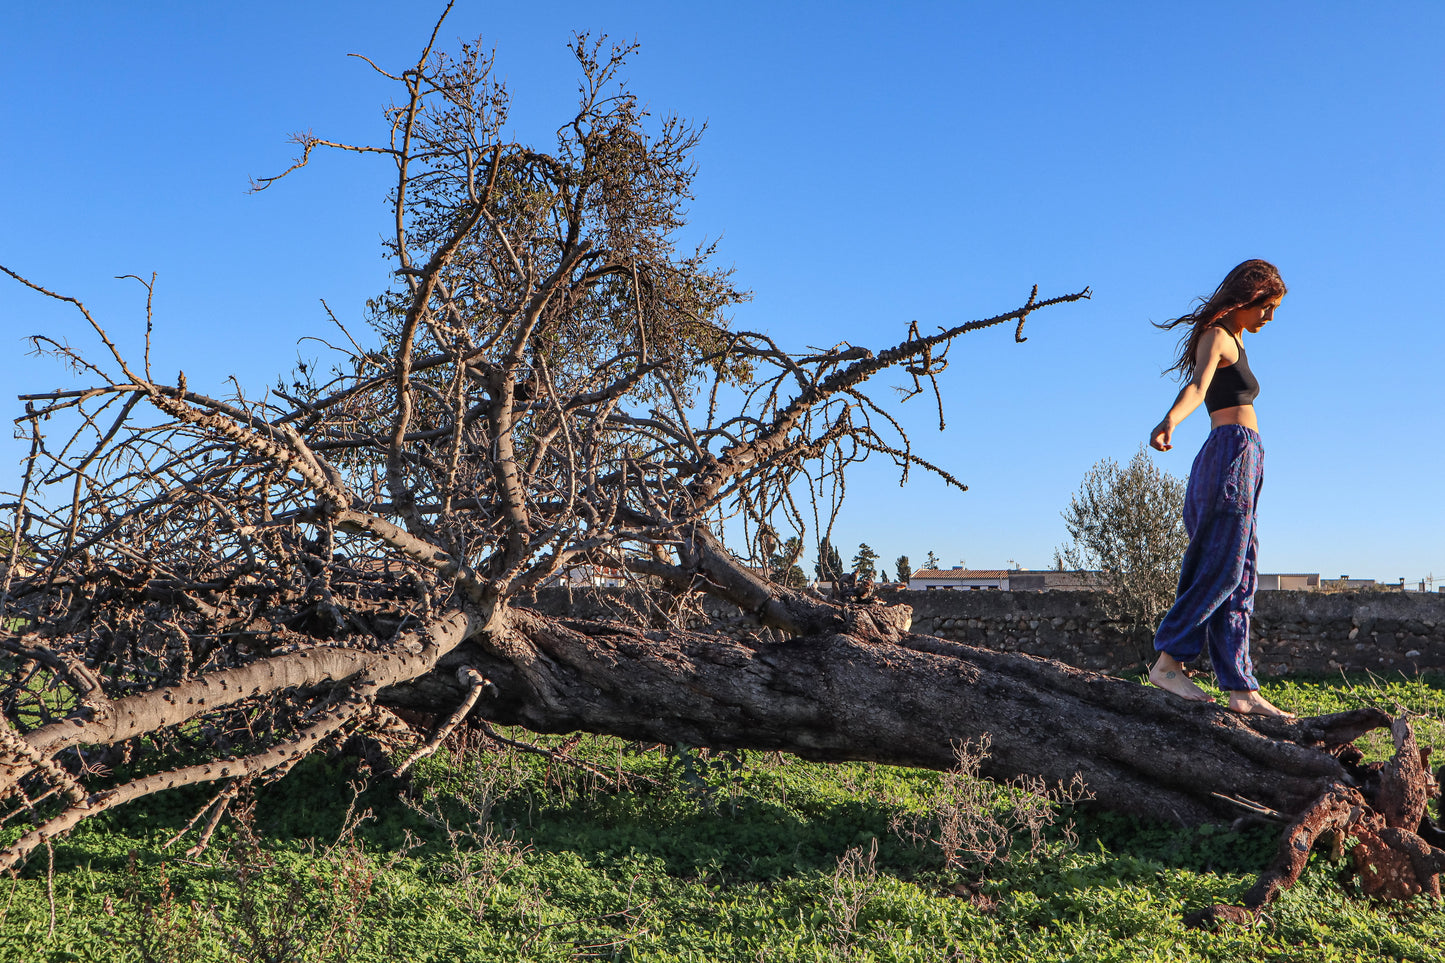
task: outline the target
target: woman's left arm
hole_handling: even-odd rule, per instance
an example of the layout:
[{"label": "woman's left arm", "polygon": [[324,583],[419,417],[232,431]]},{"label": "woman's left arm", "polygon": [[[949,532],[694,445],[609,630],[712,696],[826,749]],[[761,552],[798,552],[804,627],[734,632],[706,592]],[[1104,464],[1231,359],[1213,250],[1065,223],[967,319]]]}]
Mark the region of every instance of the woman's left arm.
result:
[{"label": "woman's left arm", "polygon": [[1164,419],[1151,431],[1150,446],[1160,451],[1169,451],[1172,447],[1172,430],[1203,402],[1217,367],[1227,355],[1228,346],[1232,344],[1228,336],[1218,328],[1212,328],[1204,334],[1196,351],[1196,361],[1192,377],[1180,390]]}]

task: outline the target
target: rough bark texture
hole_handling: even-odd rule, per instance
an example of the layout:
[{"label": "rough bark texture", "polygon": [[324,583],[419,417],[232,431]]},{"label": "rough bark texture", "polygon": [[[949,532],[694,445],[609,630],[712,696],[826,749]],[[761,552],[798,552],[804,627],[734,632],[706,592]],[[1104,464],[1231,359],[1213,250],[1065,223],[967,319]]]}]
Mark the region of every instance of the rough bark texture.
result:
[{"label": "rough bark texture", "polygon": [[[1024,655],[995,652],[908,633],[892,639],[840,633],[775,642],[744,643],[719,636],[649,632],[601,623],[575,622],[519,611],[511,616],[530,652],[499,659],[473,644],[458,649],[446,661],[473,665],[496,684],[497,694],[477,710],[494,720],[548,732],[595,731],[641,740],[788,751],[817,761],[862,760],[944,769],[955,764],[955,743],[990,738],[984,774],[1004,778],[1026,773],[1064,782],[1081,772],[1098,802],[1108,808],[1185,824],[1232,820],[1242,815],[1241,798],[1286,813],[1299,813],[1330,784],[1350,782],[1349,772],[1329,751],[1390,720],[1383,711],[1365,710],[1292,722],[1233,714],[1213,705],[1185,703],[1158,690]],[[451,674],[440,674],[426,684],[382,693],[383,701],[436,712],[466,696]]]}]

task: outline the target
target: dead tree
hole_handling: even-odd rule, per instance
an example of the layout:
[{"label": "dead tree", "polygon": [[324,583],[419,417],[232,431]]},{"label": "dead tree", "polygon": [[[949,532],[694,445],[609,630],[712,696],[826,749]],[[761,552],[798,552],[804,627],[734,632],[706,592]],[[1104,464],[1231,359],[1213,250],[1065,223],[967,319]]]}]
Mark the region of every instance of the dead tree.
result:
[{"label": "dead tree", "polygon": [[[374,302],[371,333],[337,351],[328,374],[312,367],[260,397],[214,397],[130,359],[83,305],[3,269],[41,294],[68,300],[93,328],[103,361],[39,336],[92,380],[88,388],[28,395],[18,423],[30,439],[0,591],[4,723],[0,725],[0,788],[6,816],[29,829],[0,859],[11,868],[43,841],[93,815],[170,787],[214,782],[220,811],[240,781],[275,778],[308,754],[415,709],[520,725],[542,733],[586,730],[654,741],[785,750],[810,758],[951,767],[957,742],[989,736],[985,775],[1083,776],[1099,805],[1186,824],[1239,817],[1242,806],[1292,818],[1329,809],[1330,828],[1408,855],[1416,886],[1431,891],[1439,854],[1423,804],[1395,805],[1396,796],[1423,797],[1427,777],[1402,720],[1397,764],[1380,772],[1361,766],[1349,743],[1390,718],[1372,710],[1291,722],[1238,716],[1054,662],[978,649],[911,633],[908,607],[855,599],[827,600],[758,576],[779,531],[809,532],[810,500],[832,506],[848,467],[872,455],[958,481],[920,457],[869,385],[891,377],[937,398],[949,351],[960,336],[1012,322],[1017,340],[1032,313],[1088,294],[1037,297],[993,316],[919,332],[877,352],[850,344],[790,353],[764,334],[733,330],[726,312],[744,297],[703,250],[677,252],[698,130],[676,119],[652,120],[616,79],[627,51],[579,40],[574,46],[583,79],[579,106],[547,152],[507,139],[507,95],[477,46],[451,59],[428,48],[401,74],[384,144],[361,147],[302,135],[296,169],[322,148],[380,156],[395,166],[390,254],[397,284]],[[589,565],[628,573],[642,602],[606,621],[548,617],[524,606],[537,587]],[[710,633],[690,616],[701,594],[729,600],[759,626],[745,642]]]}]

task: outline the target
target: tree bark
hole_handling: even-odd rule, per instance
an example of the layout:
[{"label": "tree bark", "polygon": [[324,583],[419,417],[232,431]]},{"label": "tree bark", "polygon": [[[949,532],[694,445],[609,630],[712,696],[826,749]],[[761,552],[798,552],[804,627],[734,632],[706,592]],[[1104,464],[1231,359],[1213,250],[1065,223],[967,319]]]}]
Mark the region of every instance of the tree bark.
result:
[{"label": "tree bark", "polygon": [[[776,642],[681,631],[649,632],[618,624],[553,618],[528,610],[511,610],[506,654],[475,638],[442,659],[441,669],[471,664],[495,684],[497,693],[474,710],[489,720],[544,732],[593,731],[633,739],[729,748],[781,750],[819,761],[861,760],[938,769],[954,766],[958,743],[989,739],[983,775],[1000,778],[1034,774],[1052,783],[1082,775],[1097,804],[1112,810],[1191,825],[1243,816],[1242,800],[1293,817],[1333,784],[1348,786],[1357,780],[1332,752],[1368,730],[1391,724],[1386,712],[1370,709],[1291,721],[1237,715],[1215,705],[1185,702],[1159,690],[1026,655],[991,651],[917,634],[870,632],[868,618],[850,618],[852,630]],[[444,713],[467,696],[451,670],[381,692],[383,703]]]}]

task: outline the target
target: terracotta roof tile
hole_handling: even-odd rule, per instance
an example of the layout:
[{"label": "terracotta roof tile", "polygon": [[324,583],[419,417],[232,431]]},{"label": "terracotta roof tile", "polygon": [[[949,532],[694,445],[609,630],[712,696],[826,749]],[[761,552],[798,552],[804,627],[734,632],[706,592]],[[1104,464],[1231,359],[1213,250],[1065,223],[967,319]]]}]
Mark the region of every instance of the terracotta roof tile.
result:
[{"label": "terracotta roof tile", "polygon": [[923,569],[912,573],[910,580],[938,580],[957,579],[962,580],[997,579],[1011,574],[1009,570],[929,569]]}]

